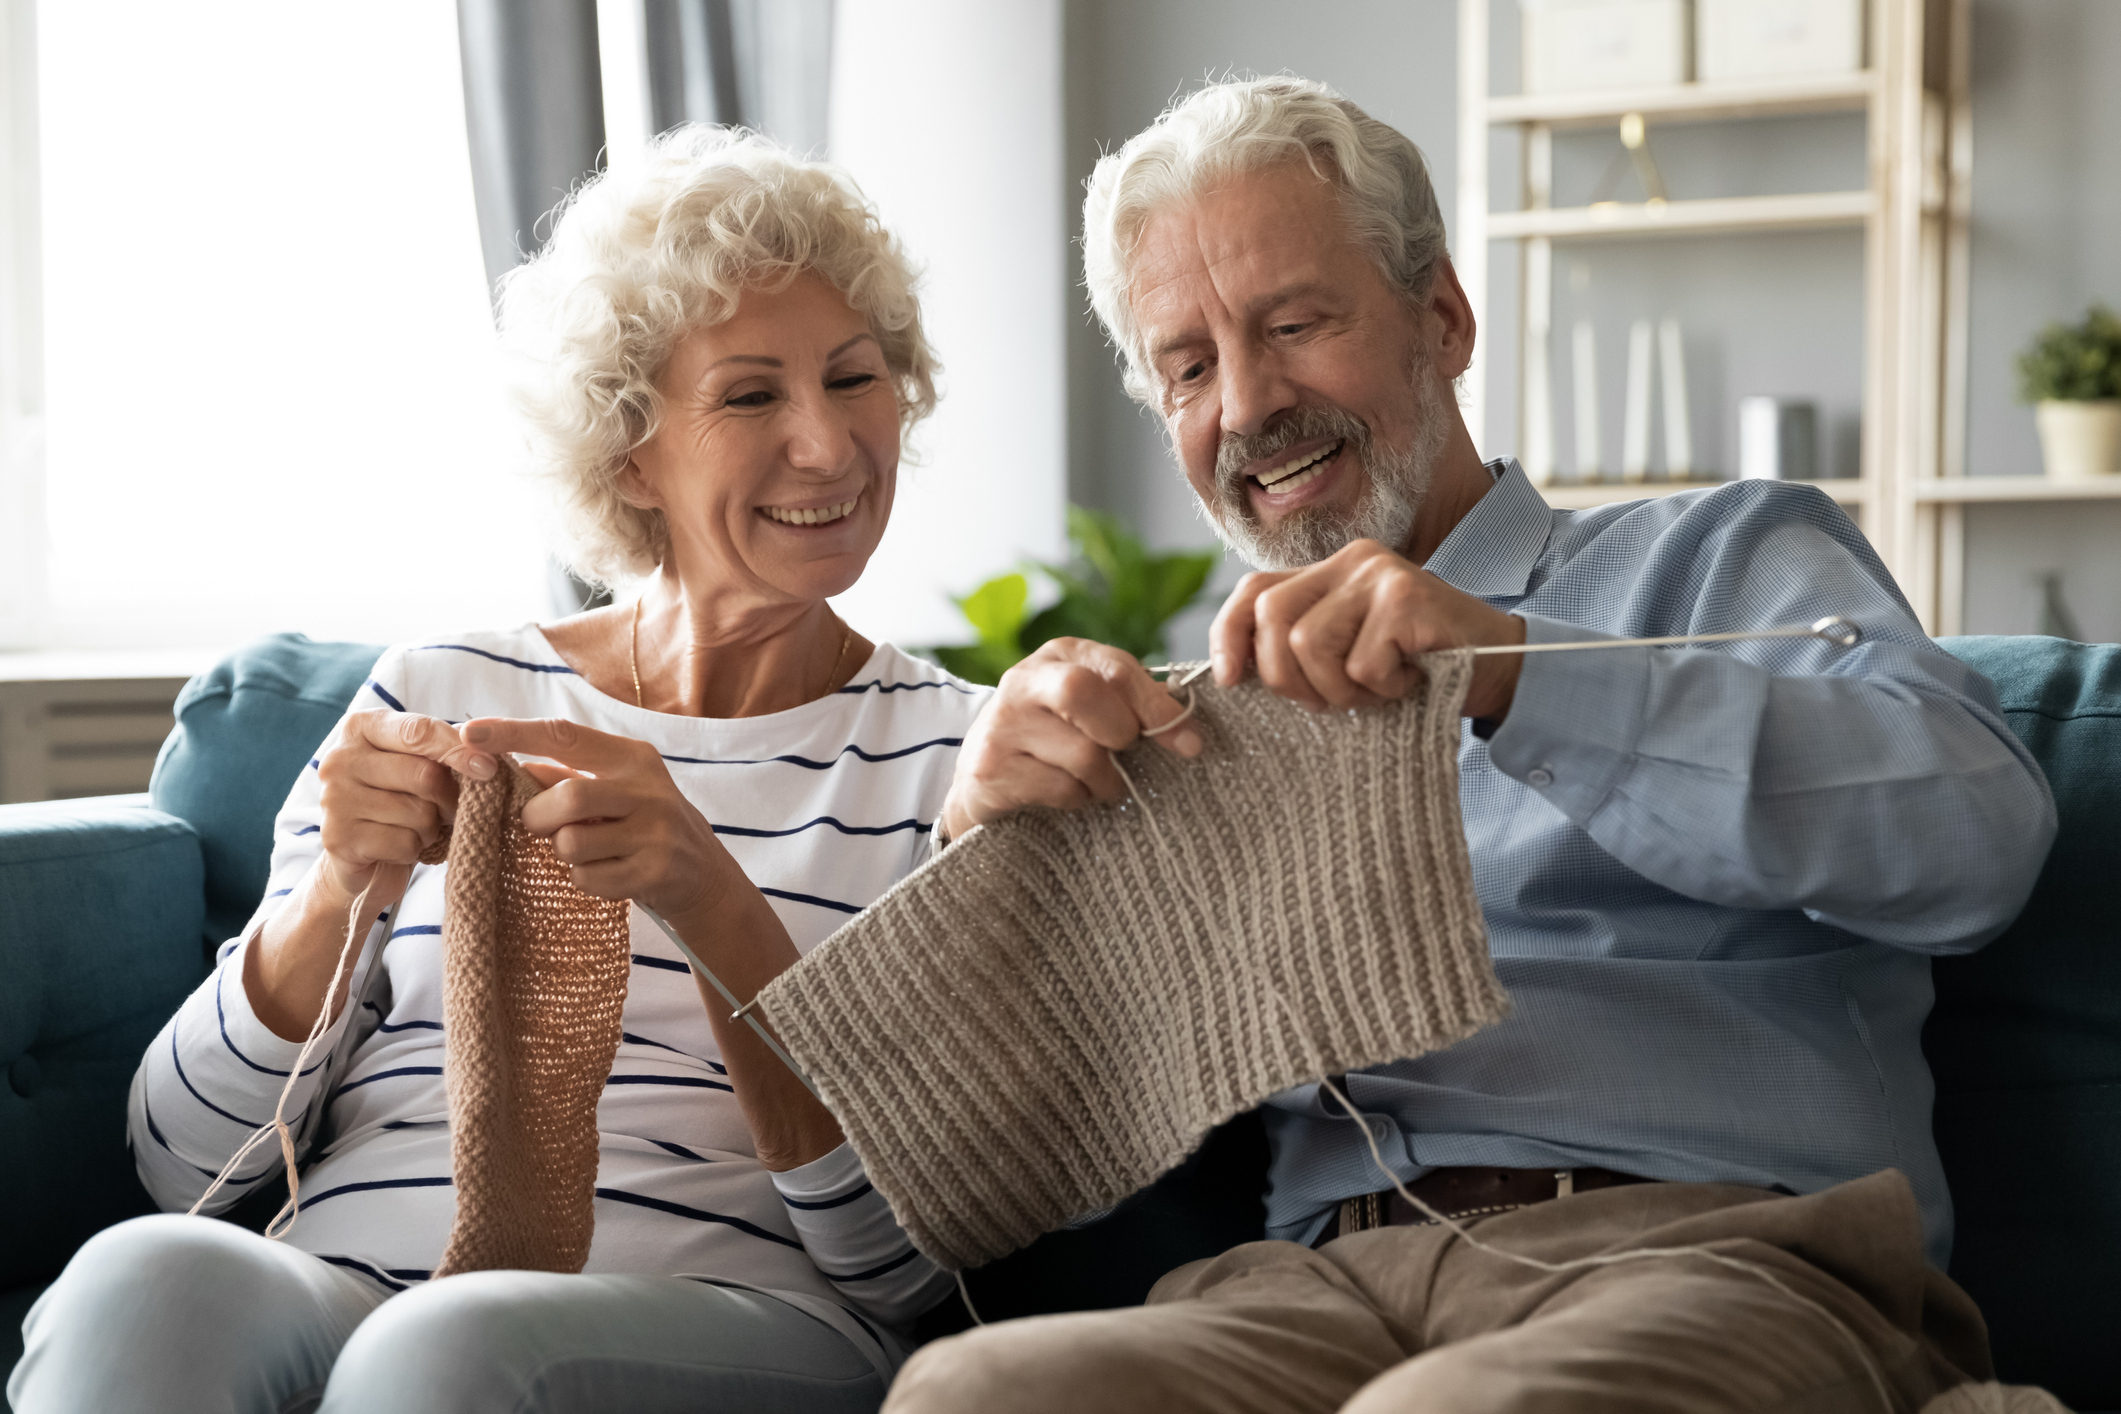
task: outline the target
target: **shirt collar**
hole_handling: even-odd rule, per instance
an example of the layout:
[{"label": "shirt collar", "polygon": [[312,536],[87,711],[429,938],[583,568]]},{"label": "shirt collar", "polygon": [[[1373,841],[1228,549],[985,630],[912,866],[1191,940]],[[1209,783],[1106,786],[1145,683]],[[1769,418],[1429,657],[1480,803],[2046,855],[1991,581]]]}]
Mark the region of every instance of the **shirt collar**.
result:
[{"label": "shirt collar", "polygon": [[1425,568],[1456,588],[1481,598],[1522,597],[1550,536],[1555,515],[1514,458],[1505,457],[1485,464],[1495,484],[1448,534],[1428,560]]}]

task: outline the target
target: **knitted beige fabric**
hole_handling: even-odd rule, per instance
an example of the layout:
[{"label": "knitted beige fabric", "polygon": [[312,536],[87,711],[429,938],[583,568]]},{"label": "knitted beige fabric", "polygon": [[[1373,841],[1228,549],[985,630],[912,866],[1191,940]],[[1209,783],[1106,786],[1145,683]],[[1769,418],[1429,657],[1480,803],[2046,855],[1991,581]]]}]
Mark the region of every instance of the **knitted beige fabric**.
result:
[{"label": "knitted beige fabric", "polygon": [[458,814],[448,842],[443,934],[444,964],[445,1082],[449,1099],[456,1214],[436,1276],[500,1268],[574,1273],[586,1262],[594,1225],[593,1200],[600,1147],[595,1112],[618,1046],[630,964],[628,903],[593,898],[577,889],[548,841],[529,834],[519,821],[522,808],[541,788],[535,778],[504,760],[504,769],[485,783],[460,776]]},{"label": "knitted beige fabric", "polygon": [[1439,1049],[1506,1015],[1508,1000],[1490,964],[1460,816],[1456,756],[1471,656],[1461,652],[1425,657],[1428,685],[1403,701],[1368,711],[1313,714],[1258,687],[1195,687],[1204,752],[1191,762],[1145,742],[1122,757],[1138,798],[1075,812],[1030,811],[968,833],[768,986],[760,1006],[840,1120],[871,1179],[920,1249],[949,1269],[982,1265],[1077,1217],[1115,1204],[1179,1162],[1214,1125],[1297,1083]]}]

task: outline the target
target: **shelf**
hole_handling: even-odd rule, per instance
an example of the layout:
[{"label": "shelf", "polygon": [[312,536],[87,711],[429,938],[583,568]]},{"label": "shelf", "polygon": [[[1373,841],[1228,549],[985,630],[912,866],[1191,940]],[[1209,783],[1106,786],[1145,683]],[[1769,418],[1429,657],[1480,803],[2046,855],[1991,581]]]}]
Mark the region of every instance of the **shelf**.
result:
[{"label": "shelf", "polygon": [[2055,480],[2042,476],[2002,476],[1925,479],[1915,481],[1911,490],[1916,502],[1955,503],[2065,502],[2072,501],[2121,499],[2121,474],[2101,480]]},{"label": "shelf", "polygon": [[[1731,484],[1720,481],[1573,484],[1553,483],[1538,488],[1550,506],[1556,509],[1573,510],[1658,497],[1684,491],[1705,489]],[[1868,483],[1860,479],[1846,478],[1790,483],[1815,486],[1841,504],[1861,504],[1868,491]]]},{"label": "shelf", "polygon": [[1790,195],[1681,200],[1658,203],[1602,203],[1594,206],[1491,212],[1487,219],[1490,239],[1537,237],[1576,239],[1650,236],[1668,234],[1787,230],[1861,225],[1876,209],[1875,197],[1868,190]]},{"label": "shelf", "polygon": [[1485,106],[1489,125],[1543,122],[1560,128],[1612,124],[1631,111],[1647,119],[1668,122],[1706,121],[1864,109],[1877,88],[1871,71],[1789,79],[1733,81],[1553,94],[1516,95],[1490,98]]}]

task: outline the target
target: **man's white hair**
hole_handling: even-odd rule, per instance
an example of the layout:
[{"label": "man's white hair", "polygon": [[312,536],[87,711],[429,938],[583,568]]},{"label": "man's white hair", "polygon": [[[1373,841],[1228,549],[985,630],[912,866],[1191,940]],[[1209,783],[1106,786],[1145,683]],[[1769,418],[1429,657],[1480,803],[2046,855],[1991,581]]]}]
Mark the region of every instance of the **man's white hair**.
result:
[{"label": "man's white hair", "polygon": [[741,129],[687,125],[656,139],[634,173],[601,175],[579,187],[554,214],[552,236],[539,256],[507,274],[500,288],[502,342],[515,361],[515,393],[536,467],[558,490],[562,555],[583,578],[604,582],[652,571],[668,553],[669,533],[662,512],[633,506],[619,494],[617,482],[633,451],[655,435],[663,408],[655,383],[686,334],[730,318],[745,290],[780,290],[806,271],[823,277],[867,320],[895,383],[903,431],[934,409],[936,361],[923,333],[913,263],[846,175]]},{"label": "man's white hair", "polygon": [[1197,196],[1230,175],[1298,159],[1339,189],[1353,235],[1369,251],[1386,280],[1413,302],[1426,301],[1439,259],[1445,255],[1445,229],[1424,158],[1413,142],[1319,82],[1283,76],[1215,82],[1180,101],[1093,170],[1083,211],[1086,281],[1094,309],[1126,360],[1125,386],[1139,402],[1154,403],[1155,389],[1129,303],[1132,261],[1142,229],[1156,212]]}]

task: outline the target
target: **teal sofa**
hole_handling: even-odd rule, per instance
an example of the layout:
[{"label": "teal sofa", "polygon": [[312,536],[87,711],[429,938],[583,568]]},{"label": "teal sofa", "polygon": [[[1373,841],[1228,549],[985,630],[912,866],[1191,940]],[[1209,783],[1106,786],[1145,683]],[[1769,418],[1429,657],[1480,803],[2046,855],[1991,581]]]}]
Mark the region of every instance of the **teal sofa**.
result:
[{"label": "teal sofa", "polygon": [[[364,681],[378,649],[284,635],[248,646],[185,688],[148,796],[0,808],[0,1199],[0,1379],[17,1356],[20,1316],[85,1237],[148,1208],[124,1144],[126,1089],[142,1048],[205,971],[208,948],[238,930],[264,887],[272,817],[289,784]],[[2121,928],[2109,918],[2121,867],[2121,649],[2042,638],[1958,638],[1943,645],[1997,682],[2010,723],[2047,770],[2061,814],[2061,833],[2032,899],[2011,930],[1980,953],[1935,964],[1937,1003],[1924,1037],[1938,1086],[1935,1126],[1959,1212],[1953,1271],[1987,1312],[2002,1377],[2047,1385],[2075,1408],[2121,1410]],[[1185,1167],[1096,1225],[1055,1234],[970,1278],[974,1301],[987,1318],[1136,1302],[1163,1269],[1259,1235],[1265,1150],[1256,1122],[1241,1121],[1220,1131]],[[963,1320],[954,1302],[923,1325],[938,1335]]]}]

